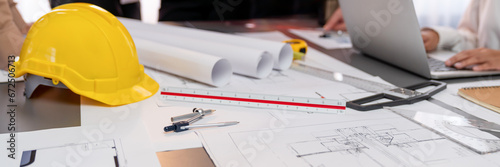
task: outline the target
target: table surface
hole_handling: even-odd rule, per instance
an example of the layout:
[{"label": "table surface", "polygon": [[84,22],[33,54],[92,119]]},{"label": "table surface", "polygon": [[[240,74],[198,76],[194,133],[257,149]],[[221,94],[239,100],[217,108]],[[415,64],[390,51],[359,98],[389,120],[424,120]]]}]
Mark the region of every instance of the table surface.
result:
[{"label": "table surface", "polygon": [[[319,28],[316,18],[310,16],[298,15],[296,16],[289,16],[281,18],[253,19],[249,20],[223,21],[196,21],[174,22],[163,22],[163,23],[208,30],[229,33],[254,32],[275,31],[279,31],[292,38],[301,38],[289,32],[288,29]],[[325,49],[311,42],[307,42],[309,46],[345,63],[357,68],[374,76],[379,76],[383,79],[399,87],[406,87],[428,81],[428,79],[424,78],[400,68],[375,59],[362,54],[352,49],[337,49],[331,50]],[[169,151],[170,154],[162,154],[163,160],[172,164],[181,164],[184,166],[206,166],[213,163],[207,156],[204,148],[193,148],[193,149]],[[449,83],[456,83],[473,81],[477,78],[461,78],[455,79],[440,80]],[[178,155],[190,155],[188,156],[198,160],[195,164],[189,159],[180,159]],[[500,79],[500,76],[491,76],[491,79]],[[251,28],[247,28],[249,24],[253,24]]]},{"label": "table surface", "polygon": [[[279,31],[292,38],[297,38],[301,39],[300,37],[287,31],[290,29],[320,28],[315,17],[304,15],[296,15],[277,18],[242,20],[228,21],[196,21],[174,22],[166,22],[164,23],[214,31],[229,33],[254,32],[275,31]],[[427,81],[427,79],[390,64],[377,60],[376,59],[362,54],[353,49],[333,49],[331,50],[325,49],[311,42],[307,42],[309,46],[343,62],[375,76],[379,76],[385,80],[399,87],[405,87],[421,83]],[[440,80],[449,83],[454,83],[467,82],[476,79],[473,77],[471,78],[463,78]],[[247,24],[253,24],[255,28],[247,28]],[[500,76],[492,76],[492,79],[500,79]]]}]

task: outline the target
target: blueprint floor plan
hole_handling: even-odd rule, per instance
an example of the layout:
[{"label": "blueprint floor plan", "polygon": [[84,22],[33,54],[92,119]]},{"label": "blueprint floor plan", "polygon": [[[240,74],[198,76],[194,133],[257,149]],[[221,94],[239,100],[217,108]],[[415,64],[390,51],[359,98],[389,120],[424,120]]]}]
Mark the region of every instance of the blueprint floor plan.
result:
[{"label": "blueprint floor plan", "polygon": [[429,131],[420,128],[403,130],[397,128],[390,125],[372,125],[335,129],[311,133],[315,140],[300,141],[288,144],[288,147],[294,151],[297,158],[301,158],[311,166],[329,166],[338,164],[338,160],[324,161],[320,163],[316,163],[317,159],[329,157],[335,157],[342,158],[344,163],[374,166],[383,166],[383,163],[391,162],[390,166],[395,165],[402,164],[411,159],[418,163],[431,163],[435,161],[443,160],[447,157],[435,157],[426,159],[416,156],[411,156],[405,159],[402,155],[411,155],[412,151],[433,143],[440,142],[447,139],[442,137],[433,135],[424,135]]},{"label": "blueprint floor plan", "polygon": [[434,132],[396,115],[386,112],[374,114],[366,114],[362,117],[345,115],[341,116],[326,116],[321,119],[316,118],[308,123],[306,118],[283,120],[283,116],[275,119],[271,118],[269,128],[261,128],[253,130],[213,133],[199,133],[209,154],[217,165],[222,166],[232,165],[239,166],[312,166],[317,167],[330,166],[467,166],[475,164],[496,165],[483,158],[477,153]]}]

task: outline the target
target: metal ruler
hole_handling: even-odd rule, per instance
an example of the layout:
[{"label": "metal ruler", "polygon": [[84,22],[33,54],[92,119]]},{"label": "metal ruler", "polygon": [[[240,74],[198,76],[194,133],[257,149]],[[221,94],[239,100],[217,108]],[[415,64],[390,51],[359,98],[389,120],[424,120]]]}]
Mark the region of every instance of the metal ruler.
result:
[{"label": "metal ruler", "polygon": [[[347,102],[347,107],[355,109],[360,111],[364,111],[383,108],[385,106],[394,106],[414,103],[419,101],[428,99],[433,95],[445,89],[446,87],[446,83],[432,80],[424,83],[405,88],[398,87],[368,80],[336,72],[321,69],[294,62],[291,67],[291,69],[325,79],[343,83],[371,92],[376,93],[375,95],[351,101]],[[381,99],[388,99],[393,101],[368,105],[365,104]],[[429,86],[434,86],[434,88],[426,92],[418,92],[417,89],[428,87]]]},{"label": "metal ruler", "polygon": [[462,116],[452,116],[442,115],[419,111],[395,108],[386,108],[389,110],[427,128],[448,138],[480,154],[486,154],[500,151],[500,139],[494,134],[500,133],[500,125],[475,117],[460,115]]},{"label": "metal ruler", "polygon": [[165,101],[171,100],[176,101],[193,102],[215,104],[239,106],[245,107],[284,110],[325,113],[340,114],[345,113],[346,106],[346,102],[342,100],[338,100],[314,98],[299,97],[258,94],[234,92],[219,91],[195,89],[170,87],[162,88],[160,96],[160,100]]}]

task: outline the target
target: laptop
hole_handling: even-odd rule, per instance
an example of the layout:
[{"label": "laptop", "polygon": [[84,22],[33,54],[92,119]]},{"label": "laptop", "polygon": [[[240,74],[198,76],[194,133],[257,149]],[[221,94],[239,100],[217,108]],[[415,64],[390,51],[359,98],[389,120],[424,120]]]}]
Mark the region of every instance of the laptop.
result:
[{"label": "laptop", "polygon": [[441,79],[478,76],[500,74],[500,71],[491,71],[477,72],[470,70],[460,70],[444,66],[444,61],[456,54],[450,51],[438,51],[427,54],[422,39],[419,25],[412,0],[339,0],[344,17],[345,22],[354,48],[367,55],[394,65],[424,77],[434,79]]}]

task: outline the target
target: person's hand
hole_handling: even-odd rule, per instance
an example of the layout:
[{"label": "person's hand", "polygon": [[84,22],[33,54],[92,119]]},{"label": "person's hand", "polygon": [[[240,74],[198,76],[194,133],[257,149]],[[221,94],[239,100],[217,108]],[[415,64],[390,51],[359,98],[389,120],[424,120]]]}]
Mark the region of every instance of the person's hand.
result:
[{"label": "person's hand", "polygon": [[439,42],[439,36],[437,32],[431,29],[424,29],[420,31],[422,32],[421,33],[425,48],[426,52],[428,52],[436,50]]},{"label": "person's hand", "polygon": [[323,27],[324,30],[326,31],[333,30],[337,30],[346,31],[346,26],[343,17],[342,10],[339,8],[337,8],[335,12],[332,15],[327,22]]},{"label": "person's hand", "polygon": [[476,71],[499,70],[500,70],[500,50],[489,49],[485,48],[479,48],[481,49],[476,49],[463,51],[452,57],[445,62],[446,66],[453,66],[458,69],[462,69],[469,66],[473,66],[472,70]]}]

